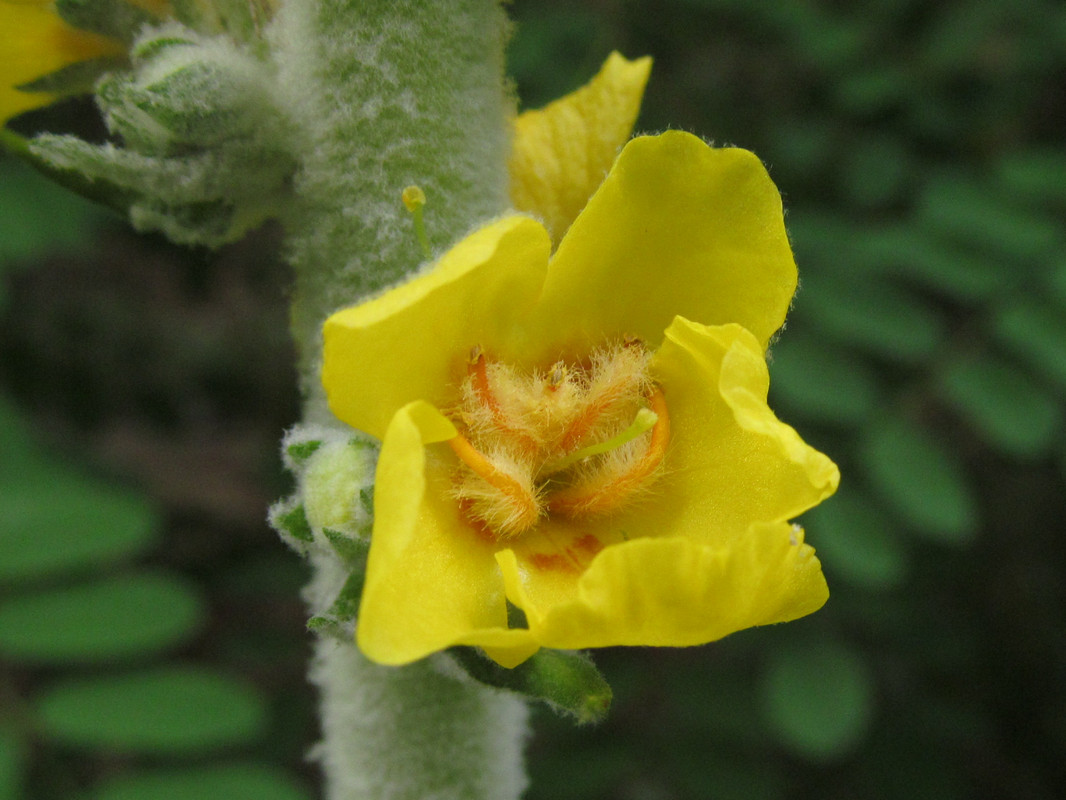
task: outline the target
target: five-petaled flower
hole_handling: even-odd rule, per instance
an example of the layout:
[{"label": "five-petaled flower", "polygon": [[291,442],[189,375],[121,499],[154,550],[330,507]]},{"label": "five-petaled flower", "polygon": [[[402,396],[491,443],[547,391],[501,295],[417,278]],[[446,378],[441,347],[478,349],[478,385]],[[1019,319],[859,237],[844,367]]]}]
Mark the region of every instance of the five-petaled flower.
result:
[{"label": "five-petaled flower", "polygon": [[[374,493],[375,523],[356,639],[369,658],[385,664],[402,664],[455,644],[477,645],[504,666],[515,666],[541,646],[566,649],[621,645],[696,646],[747,627],[794,619],[820,608],[829,594],[818,561],[793,518],[833,493],[839,480],[837,467],[776,418],[767,405],[766,347],[784,319],[798,280],[777,191],[759,160],[746,150],[713,148],[684,132],[632,139],[552,253],[551,236],[539,221],[515,214],[487,225],[453,247],[427,272],[375,299],[333,315],[326,323],[323,381],[337,417],[382,440]],[[525,623],[509,623],[508,604],[524,611]]]}]

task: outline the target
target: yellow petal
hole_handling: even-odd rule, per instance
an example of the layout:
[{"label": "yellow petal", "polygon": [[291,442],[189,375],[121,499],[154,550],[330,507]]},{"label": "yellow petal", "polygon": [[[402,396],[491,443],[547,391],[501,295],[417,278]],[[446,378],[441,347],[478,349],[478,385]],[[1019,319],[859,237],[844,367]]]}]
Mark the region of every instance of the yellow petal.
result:
[{"label": "yellow petal", "polygon": [[539,110],[526,111],[517,118],[510,168],[512,202],[516,209],[530,213],[543,220],[554,241],[559,240],[604,178],[623,144],[628,140],[637,117],[651,66],[648,56],[631,62],[616,52],[610,55],[599,72],[587,85]]},{"label": "yellow petal", "polygon": [[677,131],[632,140],[624,149],[609,175],[565,236],[551,262],[536,325],[529,330],[532,343],[555,341],[561,325],[572,331],[574,349],[584,350],[608,336],[636,335],[655,347],[675,314],[706,324],[738,323],[753,333],[764,346],[783,322],[797,283],[797,272],[785,231],[780,195],[760,161],[748,150],[711,148],[695,136]]},{"label": "yellow petal", "polygon": [[544,227],[529,218],[512,216],[484,227],[455,246],[430,271],[369,302],[334,314],[325,322],[323,381],[334,415],[356,428],[381,438],[394,413],[408,402],[422,398],[440,406],[455,401],[457,376],[463,375],[463,362],[474,345],[495,349],[500,357],[513,358],[515,353],[506,352],[506,343],[514,337],[517,323],[537,300],[551,247]]},{"label": "yellow petal", "polygon": [[576,582],[572,595],[556,605],[539,605],[529,586],[530,570],[519,563],[513,550],[504,550],[497,556],[510,597],[525,610],[532,634],[541,645],[556,648],[580,648],[618,645],[689,646],[714,641],[744,628],[792,620],[821,608],[829,593],[814,550],[803,543],[802,530],[785,523],[756,523],[737,541],[728,546],[716,546],[678,537],[635,540],[610,547],[600,553]]},{"label": "yellow petal", "polygon": [[425,445],[450,439],[457,431],[445,417],[427,403],[417,401],[399,410],[388,427],[378,462],[374,501],[375,521],[357,632],[357,643],[368,658],[382,664],[405,664],[456,644],[482,646],[504,666],[515,666],[538,649],[527,630],[508,630],[506,605],[501,577],[494,560],[495,543],[461,520],[455,501],[450,497],[450,476],[436,455],[428,460]]},{"label": "yellow petal", "polygon": [[64,22],[51,10],[49,2],[34,0],[24,2],[0,1],[0,123],[24,111],[53,102],[57,98],[50,93],[20,91],[16,87],[32,82],[73,63],[100,57],[120,55],[124,49],[121,43],[111,39],[76,29]]},{"label": "yellow petal", "polygon": [[[684,636],[717,638],[741,627],[786,619],[788,613],[808,613],[823,603],[825,590],[816,560],[799,559],[807,572],[801,581],[789,583],[787,565],[797,554],[781,549],[793,531],[788,521],[833,493],[839,483],[838,469],[827,457],[805,444],[792,428],[778,421],[766,404],[768,377],[761,346],[751,333],[736,325],[708,327],[677,318],[667,331],[664,343],[654,357],[652,371],[663,392],[670,415],[671,437],[661,476],[633,507],[614,515],[581,523],[551,517],[497,556],[503,570],[510,600],[524,609],[539,643],[555,647],[589,647],[610,644],[694,644]],[[740,591],[767,576],[765,605],[755,609],[756,598],[740,604],[729,596],[722,600],[735,609],[696,613],[689,624],[684,617],[693,607],[682,604],[662,634],[673,639],[640,641],[647,631],[636,622],[646,616],[650,627],[660,604],[667,607],[669,582],[700,576]],[[651,563],[663,551],[635,549],[634,561],[615,562],[615,549],[629,550],[635,543],[676,540],[689,542],[685,556],[704,565],[688,576],[680,566],[652,588],[632,589],[634,602],[652,603],[645,611],[628,607],[620,584],[608,592],[616,569],[630,570],[623,581],[637,580],[645,554]],[[589,580],[625,614],[600,631],[584,597]],[[589,626],[588,640],[575,644],[582,626]],[[564,638],[551,638],[545,631],[569,631]],[[678,601],[697,591],[692,587],[680,590]]]},{"label": "yellow petal", "polygon": [[670,413],[672,436],[664,463],[665,476],[653,486],[651,502],[635,510],[624,523],[631,536],[655,535],[667,529],[710,543],[734,539],[757,521],[780,522],[791,520],[837,491],[839,472],[834,462],[804,442],[793,428],[778,420],[766,402],[769,378],[761,345],[750,332],[737,325],[706,326],[678,317],[670,325],[652,363],[652,373],[660,383]]}]

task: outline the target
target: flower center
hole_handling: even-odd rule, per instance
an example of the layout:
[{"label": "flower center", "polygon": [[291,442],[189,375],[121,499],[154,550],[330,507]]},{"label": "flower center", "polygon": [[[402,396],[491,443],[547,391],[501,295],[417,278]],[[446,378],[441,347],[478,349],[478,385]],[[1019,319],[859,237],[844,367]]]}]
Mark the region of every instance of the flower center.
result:
[{"label": "flower center", "polygon": [[608,514],[630,504],[658,477],[669,438],[669,419],[663,394],[649,376],[650,351],[640,341],[628,340],[594,350],[585,361],[574,363],[557,362],[546,371],[527,371],[490,359],[479,346],[471,351],[457,406],[451,415],[462,432],[448,442],[460,461],[454,492],[465,514],[500,538],[514,537],[530,529],[549,513],[578,518]]}]

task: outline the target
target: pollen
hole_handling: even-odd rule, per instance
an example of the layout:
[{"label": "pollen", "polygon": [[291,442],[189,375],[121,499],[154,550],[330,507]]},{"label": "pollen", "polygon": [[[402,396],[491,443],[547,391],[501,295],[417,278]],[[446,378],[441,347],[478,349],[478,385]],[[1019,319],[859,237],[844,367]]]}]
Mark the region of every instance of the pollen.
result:
[{"label": "pollen", "polygon": [[660,474],[670,436],[669,415],[664,396],[648,372],[651,353],[641,341],[628,339],[600,347],[581,360],[555,362],[543,369],[525,370],[494,359],[478,345],[470,350],[453,417],[461,432],[449,442],[458,462],[453,491],[465,516],[500,539],[518,536],[552,515],[581,518],[610,514],[635,503]]}]

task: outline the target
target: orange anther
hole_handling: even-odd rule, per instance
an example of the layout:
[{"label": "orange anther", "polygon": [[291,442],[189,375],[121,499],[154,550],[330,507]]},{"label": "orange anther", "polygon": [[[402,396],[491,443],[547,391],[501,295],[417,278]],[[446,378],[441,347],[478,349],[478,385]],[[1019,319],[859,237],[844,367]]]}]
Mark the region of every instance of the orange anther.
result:
[{"label": "orange anther", "polygon": [[574,516],[609,512],[624,504],[634,493],[646,485],[664,458],[670,435],[670,425],[668,411],[664,396],[658,387],[653,387],[647,395],[648,404],[658,417],[651,431],[651,437],[647,448],[640,460],[627,472],[608,481],[570,487],[553,493],[547,498],[547,507],[550,512],[556,512]]},{"label": "orange anther", "polygon": [[535,496],[516,480],[496,467],[463,436],[460,434],[447,441],[459,459],[477,475],[507,498],[511,503],[517,520],[516,529],[507,533],[517,533],[532,527],[540,516],[540,507]]},{"label": "orange anther", "polygon": [[471,351],[468,366],[468,371],[475,394],[481,405],[489,412],[494,426],[500,431],[509,435],[528,453],[535,453],[538,448],[537,442],[528,434],[509,425],[504,413],[489,381],[487,360],[481,347],[476,345]]}]

